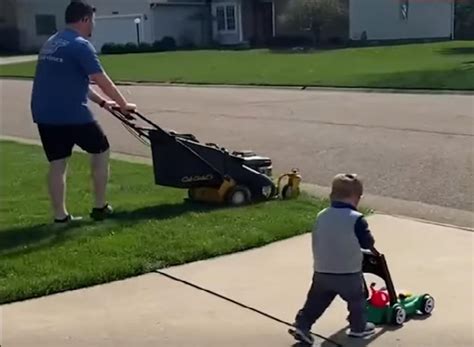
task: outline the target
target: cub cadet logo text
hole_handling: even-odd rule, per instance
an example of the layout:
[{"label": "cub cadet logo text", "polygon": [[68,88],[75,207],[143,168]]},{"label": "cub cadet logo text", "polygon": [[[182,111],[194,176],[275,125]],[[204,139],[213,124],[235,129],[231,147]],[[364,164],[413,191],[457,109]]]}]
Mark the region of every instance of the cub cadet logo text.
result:
[{"label": "cub cadet logo text", "polygon": [[187,183],[194,182],[211,180],[214,178],[212,174],[207,174],[209,175],[197,176],[186,176],[181,179],[181,180],[183,183]]}]

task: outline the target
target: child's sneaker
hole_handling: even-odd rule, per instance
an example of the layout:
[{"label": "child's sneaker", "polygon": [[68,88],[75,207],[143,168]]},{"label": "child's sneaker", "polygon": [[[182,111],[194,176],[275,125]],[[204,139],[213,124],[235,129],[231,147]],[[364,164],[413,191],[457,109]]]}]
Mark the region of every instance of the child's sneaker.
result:
[{"label": "child's sneaker", "polygon": [[349,331],[348,336],[356,338],[363,338],[371,335],[375,333],[375,326],[373,323],[367,322],[364,330],[360,332],[355,332],[351,330]]},{"label": "child's sneaker", "polygon": [[296,340],[302,343],[309,345],[313,345],[314,341],[314,339],[309,330],[303,330],[297,327],[293,327],[288,330],[289,334],[293,336]]}]

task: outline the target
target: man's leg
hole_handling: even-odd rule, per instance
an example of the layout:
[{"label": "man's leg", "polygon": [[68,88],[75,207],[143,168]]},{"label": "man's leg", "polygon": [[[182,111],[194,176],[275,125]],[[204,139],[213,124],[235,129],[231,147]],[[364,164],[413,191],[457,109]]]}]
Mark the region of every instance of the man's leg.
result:
[{"label": "man's leg", "polygon": [[91,217],[96,220],[103,220],[113,212],[112,207],[107,203],[106,192],[109,175],[109,150],[110,146],[107,138],[99,124],[96,122],[86,124],[77,126],[75,132],[75,140],[76,144],[91,155],[91,175],[93,183],[94,197],[94,206],[91,213]]},{"label": "man's leg", "polygon": [[65,201],[66,189],[66,181],[67,159],[58,159],[50,162],[49,170],[47,179],[48,183],[48,188],[54,214],[55,220],[63,220],[68,217],[68,213],[66,207]]},{"label": "man's leg", "polygon": [[109,150],[105,151],[105,152],[97,154],[91,154],[91,174],[93,183],[94,195],[95,200],[94,203],[94,207],[98,209],[102,208],[107,205],[106,192],[109,175]]},{"label": "man's leg", "polygon": [[60,222],[68,222],[71,218],[68,213],[65,202],[66,190],[66,182],[67,160],[71,156],[74,143],[69,132],[69,126],[59,126],[39,124],[38,128],[44,151],[50,164],[47,179],[48,190],[53,210],[55,221]]}]

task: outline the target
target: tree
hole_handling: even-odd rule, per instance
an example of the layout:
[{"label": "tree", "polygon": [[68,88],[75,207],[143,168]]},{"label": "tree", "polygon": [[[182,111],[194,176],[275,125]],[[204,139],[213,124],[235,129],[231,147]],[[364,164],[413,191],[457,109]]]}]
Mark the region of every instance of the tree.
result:
[{"label": "tree", "polygon": [[313,38],[313,42],[316,46],[321,40],[321,32],[324,27],[342,20],[346,19],[348,15],[348,10],[347,1],[343,0],[292,0],[283,19],[286,23],[299,29],[311,32]]}]

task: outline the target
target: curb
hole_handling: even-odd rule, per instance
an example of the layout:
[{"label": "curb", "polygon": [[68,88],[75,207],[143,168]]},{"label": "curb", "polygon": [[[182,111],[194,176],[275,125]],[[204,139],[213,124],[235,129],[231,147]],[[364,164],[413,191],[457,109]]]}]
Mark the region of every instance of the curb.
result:
[{"label": "curb", "polygon": [[[369,194],[365,194],[360,207],[373,209],[375,214],[384,215],[413,220],[430,224],[449,227],[471,232],[474,232],[474,213],[466,210],[460,210],[442,206],[432,205],[417,201],[411,201],[388,197]],[[305,192],[313,196],[328,198],[331,188],[309,183],[303,183],[302,188]]]},{"label": "curb", "polygon": [[[409,219],[425,223],[453,228],[470,232],[474,232],[474,213],[469,211],[459,210],[441,206],[431,205],[421,202],[405,200],[367,194],[361,204],[361,208],[367,208],[373,210],[375,214],[384,215],[405,219]],[[111,159],[126,161],[133,163],[147,165],[152,165],[151,158],[116,152],[111,152]],[[311,196],[321,198],[327,198],[329,194],[330,188],[310,183],[302,183],[302,191]],[[28,139],[12,136],[0,135],[0,140],[11,141],[26,144],[41,145],[41,141],[34,139]],[[85,153],[81,149],[75,148],[73,152],[80,152]]]},{"label": "curb", "polygon": [[[172,82],[124,81],[117,80],[113,82],[119,86],[167,87],[196,88],[218,88],[241,89],[279,90],[296,91],[340,92],[384,94],[402,94],[425,95],[465,95],[469,96],[474,95],[474,90],[430,89],[394,88],[385,87],[375,88],[369,87],[325,86],[289,85],[255,84],[224,84],[199,82],[189,83]],[[23,80],[30,81],[33,77],[21,76],[0,76],[0,80]]]}]

